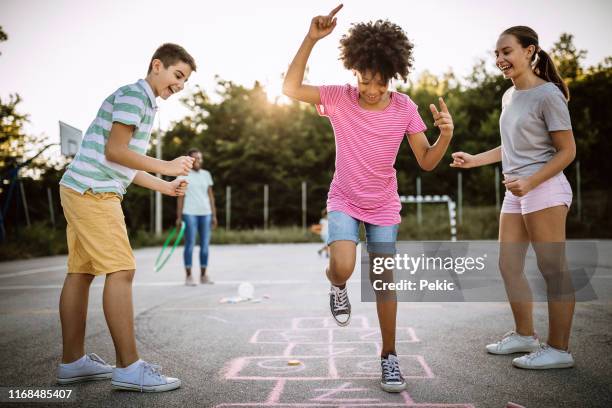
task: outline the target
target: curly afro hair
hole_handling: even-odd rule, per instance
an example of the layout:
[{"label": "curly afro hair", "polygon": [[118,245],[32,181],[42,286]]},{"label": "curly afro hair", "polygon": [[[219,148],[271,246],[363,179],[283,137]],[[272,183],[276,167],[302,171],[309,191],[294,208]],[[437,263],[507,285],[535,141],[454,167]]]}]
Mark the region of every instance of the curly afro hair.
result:
[{"label": "curly afro hair", "polygon": [[395,78],[401,78],[406,81],[413,63],[412,51],[414,46],[409,40],[401,27],[387,20],[377,20],[376,22],[358,23],[352,25],[347,34],[343,35],[340,41],[340,47],[341,53],[340,58],[343,62],[345,68],[363,73],[367,71],[380,74],[385,82]]}]

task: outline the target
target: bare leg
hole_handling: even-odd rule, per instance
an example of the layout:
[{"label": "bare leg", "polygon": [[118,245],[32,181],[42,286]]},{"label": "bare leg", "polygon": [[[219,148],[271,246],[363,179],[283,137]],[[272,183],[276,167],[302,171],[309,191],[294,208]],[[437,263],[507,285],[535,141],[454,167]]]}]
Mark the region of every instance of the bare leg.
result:
[{"label": "bare leg", "polygon": [[187,267],[185,268],[186,274],[187,277],[191,276],[191,267]]},{"label": "bare leg", "polygon": [[[376,299],[377,312],[382,339],[382,343],[381,356],[386,356],[390,353],[395,353],[397,302],[396,294],[394,290],[387,290],[385,291],[375,291]],[[370,269],[369,276],[371,282],[378,279],[384,282],[389,283],[393,282],[393,270],[386,269],[382,274],[373,274],[373,259],[377,257],[388,257],[388,255],[384,255],[370,254]]]},{"label": "bare leg", "polygon": [[343,287],[352,274],[355,267],[356,257],[356,244],[354,241],[342,240],[333,242],[329,245],[330,251],[330,257],[329,266],[326,272],[327,277],[333,285]]},{"label": "bare leg", "polygon": [[116,352],[116,366],[120,368],[126,367],[138,360],[138,356],[135,339],[134,328],[134,322],[132,296],[132,282],[134,274],[134,270],[125,270],[106,275],[106,278],[103,295],[103,304],[105,317],[112,337]]},{"label": "bare leg", "polygon": [[88,303],[88,298],[90,285],[94,278],[94,275],[82,273],[70,273],[66,276],[60,298],[59,310],[62,329],[63,348],[62,363],[68,363],[73,362],[80,358],[85,354],[84,347],[84,343]]},{"label": "bare leg", "polygon": [[568,209],[563,205],[546,209],[525,215],[525,220],[538,261],[538,266],[546,281],[548,292],[549,331],[547,342],[552,347],[563,350],[568,350],[569,340],[575,305],[575,297],[571,285],[571,280],[567,269],[565,257],[565,228]]},{"label": "bare leg", "polygon": [[530,336],[534,334],[534,329],[532,312],[533,308],[531,290],[524,274],[524,262],[529,243],[529,236],[521,214],[509,213],[501,213],[499,233],[500,249],[499,267],[502,275],[515,323],[515,329],[518,334],[525,336]]}]

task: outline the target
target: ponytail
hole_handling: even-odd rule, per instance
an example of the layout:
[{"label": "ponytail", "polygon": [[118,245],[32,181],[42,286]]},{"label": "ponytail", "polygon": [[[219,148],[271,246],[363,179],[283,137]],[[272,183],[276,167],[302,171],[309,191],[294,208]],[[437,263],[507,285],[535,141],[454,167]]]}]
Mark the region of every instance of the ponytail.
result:
[{"label": "ponytail", "polygon": [[523,48],[526,48],[533,44],[536,50],[532,57],[532,69],[537,76],[546,81],[555,84],[563,94],[565,99],[569,101],[569,89],[561,77],[556,68],[553,61],[547,53],[539,47],[539,42],[537,33],[529,27],[525,26],[514,26],[505,30],[502,35],[507,34],[515,36]]},{"label": "ponytail", "polygon": [[543,50],[538,47],[537,51],[534,55],[533,63],[533,70],[536,75],[541,78],[556,85],[563,94],[566,100],[570,100],[569,89],[558,72],[554,63],[548,54]]}]

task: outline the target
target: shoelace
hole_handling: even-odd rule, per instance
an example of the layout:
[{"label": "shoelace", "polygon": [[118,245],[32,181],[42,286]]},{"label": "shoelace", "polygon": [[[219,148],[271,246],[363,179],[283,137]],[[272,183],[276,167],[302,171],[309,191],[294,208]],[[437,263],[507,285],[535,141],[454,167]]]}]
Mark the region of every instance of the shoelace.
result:
[{"label": "shoelace", "polygon": [[335,287],[332,288],[334,295],[335,293],[334,300],[334,309],[335,311],[346,310],[348,309],[348,301],[347,292],[346,288],[342,289]]},{"label": "shoelace", "polygon": [[397,360],[383,359],[382,362],[383,378],[384,376],[385,381],[401,381],[401,374],[399,366],[399,362]]},{"label": "shoelace", "polygon": [[161,380],[162,376],[161,373],[162,367],[159,365],[152,364],[143,362],[141,365],[140,378],[140,389],[141,393],[143,391],[144,381],[145,372],[147,371],[151,373],[151,375],[156,376]]},{"label": "shoelace", "polygon": [[94,353],[88,353],[88,355],[89,359],[93,361],[95,363],[103,365],[108,365],[103,359],[96,354]]},{"label": "shoelace", "polygon": [[540,345],[540,349],[527,355],[526,358],[526,359],[531,360],[538,357],[549,350],[549,346],[543,343],[541,344]]},{"label": "shoelace", "polygon": [[515,331],[510,331],[506,333],[498,343],[500,345],[504,344],[512,337],[517,334]]}]

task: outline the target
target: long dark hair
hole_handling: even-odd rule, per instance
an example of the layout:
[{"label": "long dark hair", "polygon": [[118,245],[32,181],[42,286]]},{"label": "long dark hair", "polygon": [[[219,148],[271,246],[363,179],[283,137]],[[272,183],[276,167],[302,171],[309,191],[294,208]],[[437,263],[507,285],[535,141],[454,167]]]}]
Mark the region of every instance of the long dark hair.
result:
[{"label": "long dark hair", "polygon": [[557,86],[568,101],[569,99],[569,89],[561,77],[549,55],[543,50],[539,46],[538,34],[532,29],[526,26],[514,26],[505,30],[501,35],[514,35],[524,49],[531,45],[535,46],[536,51],[532,56],[531,61],[534,73],[539,77],[548,82],[551,82]]}]

